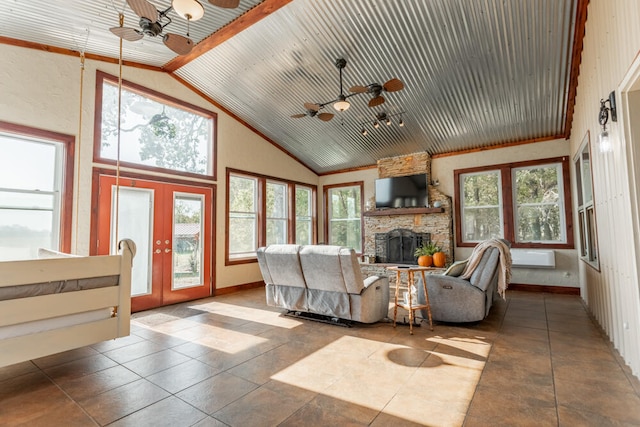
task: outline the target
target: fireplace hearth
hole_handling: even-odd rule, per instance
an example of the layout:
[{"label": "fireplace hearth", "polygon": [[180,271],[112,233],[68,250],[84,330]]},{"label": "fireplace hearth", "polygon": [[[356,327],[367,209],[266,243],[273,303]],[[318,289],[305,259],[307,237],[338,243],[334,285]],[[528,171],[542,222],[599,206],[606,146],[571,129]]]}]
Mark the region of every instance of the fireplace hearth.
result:
[{"label": "fireplace hearth", "polygon": [[395,229],[385,233],[375,233],[375,255],[377,263],[416,264],[416,258],[414,255],[416,248],[430,241],[430,233],[417,233],[408,229]]}]

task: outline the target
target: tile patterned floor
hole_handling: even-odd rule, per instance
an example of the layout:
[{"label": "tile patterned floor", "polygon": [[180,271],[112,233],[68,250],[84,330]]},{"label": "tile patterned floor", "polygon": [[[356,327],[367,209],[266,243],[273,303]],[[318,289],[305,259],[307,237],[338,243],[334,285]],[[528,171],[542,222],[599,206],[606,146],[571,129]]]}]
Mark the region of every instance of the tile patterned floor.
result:
[{"label": "tile patterned floor", "polygon": [[0,426],[9,426],[353,426],[575,426],[640,425],[640,385],[587,314],[579,297],[510,291],[507,300],[496,302],[487,320],[470,326],[436,324],[433,332],[424,323],[411,337],[406,326],[393,327],[388,323],[347,328],[284,317],[279,310],[265,306],[263,290],[256,289],[134,314],[131,336],[0,369]]}]

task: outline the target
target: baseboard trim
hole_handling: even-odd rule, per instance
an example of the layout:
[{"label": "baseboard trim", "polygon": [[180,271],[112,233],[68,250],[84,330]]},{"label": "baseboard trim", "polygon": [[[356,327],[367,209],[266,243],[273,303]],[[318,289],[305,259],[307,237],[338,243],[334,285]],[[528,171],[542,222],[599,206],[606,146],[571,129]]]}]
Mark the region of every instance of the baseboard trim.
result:
[{"label": "baseboard trim", "polygon": [[543,292],[556,294],[575,295],[580,295],[580,288],[574,287],[568,287],[545,285],[521,284],[517,284],[511,283],[508,287],[508,291],[518,291],[539,292]]},{"label": "baseboard trim", "polygon": [[259,282],[254,282],[238,285],[222,288],[216,288],[214,291],[214,296],[217,296],[229,294],[245,290],[257,288],[264,287],[265,285],[264,281],[257,281]]}]

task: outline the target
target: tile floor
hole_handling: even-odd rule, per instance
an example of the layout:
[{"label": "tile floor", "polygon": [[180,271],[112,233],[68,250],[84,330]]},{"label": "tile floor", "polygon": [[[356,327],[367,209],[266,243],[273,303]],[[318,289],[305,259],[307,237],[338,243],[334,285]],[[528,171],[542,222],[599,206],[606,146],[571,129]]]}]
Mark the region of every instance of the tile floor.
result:
[{"label": "tile floor", "polygon": [[414,426],[581,426],[640,425],[640,386],[586,312],[579,297],[510,291],[506,301],[497,302],[485,322],[462,326],[436,324],[433,333],[425,323],[411,337],[406,326],[393,327],[388,323],[347,328],[290,318],[265,305],[263,290],[256,289],[134,314],[131,336],[0,369],[0,425],[16,426],[276,426]]}]

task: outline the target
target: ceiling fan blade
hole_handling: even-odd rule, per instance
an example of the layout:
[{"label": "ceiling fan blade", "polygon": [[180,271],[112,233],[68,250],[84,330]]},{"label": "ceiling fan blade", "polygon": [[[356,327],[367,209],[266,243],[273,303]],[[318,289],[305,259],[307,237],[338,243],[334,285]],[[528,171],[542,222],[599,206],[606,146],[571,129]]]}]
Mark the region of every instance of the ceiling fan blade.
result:
[{"label": "ceiling fan blade", "polygon": [[385,101],[384,97],[380,96],[376,96],[369,101],[368,104],[369,107],[375,107],[384,103]]},{"label": "ceiling fan blade", "polygon": [[139,17],[143,17],[148,19],[153,22],[157,22],[159,19],[159,14],[155,6],[146,0],[127,0],[128,4],[131,8]]},{"label": "ceiling fan blade", "polygon": [[401,90],[404,88],[404,84],[399,79],[395,78],[386,82],[383,86],[384,90],[388,92],[392,92]]},{"label": "ceiling fan blade", "polygon": [[111,32],[120,38],[129,41],[136,41],[141,39],[144,35],[135,29],[126,27],[113,27],[109,29]]},{"label": "ceiling fan blade", "polygon": [[321,113],[316,116],[321,120],[327,122],[331,120],[334,116],[334,114],[328,113]]},{"label": "ceiling fan blade", "polygon": [[209,1],[212,5],[217,6],[223,8],[228,8],[232,9],[233,8],[237,8],[239,5],[240,0],[209,0]]},{"label": "ceiling fan blade", "polygon": [[306,114],[302,113],[298,114],[296,114],[291,116],[291,118],[301,118],[306,116]]},{"label": "ceiling fan blade", "polygon": [[194,43],[190,38],[173,33],[169,33],[163,36],[163,40],[164,44],[170,49],[179,55],[183,55],[187,54],[192,50]]},{"label": "ceiling fan blade", "polygon": [[368,91],[367,87],[359,85],[354,85],[356,86],[352,86],[349,90],[350,92],[359,93],[364,93]]},{"label": "ceiling fan blade", "polygon": [[312,103],[304,103],[304,105],[305,109],[315,111],[317,112],[320,108],[320,105]]}]

